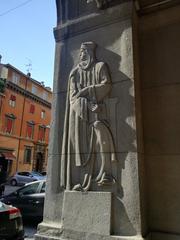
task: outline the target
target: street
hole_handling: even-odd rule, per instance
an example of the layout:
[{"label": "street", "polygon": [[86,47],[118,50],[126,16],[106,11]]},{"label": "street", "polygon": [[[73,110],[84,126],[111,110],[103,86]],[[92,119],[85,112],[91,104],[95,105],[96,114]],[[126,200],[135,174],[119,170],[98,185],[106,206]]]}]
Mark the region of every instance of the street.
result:
[{"label": "street", "polygon": [[33,221],[29,221],[31,222],[24,221],[24,226],[25,236],[25,240],[33,240],[34,238],[34,234],[36,233],[37,229],[37,223],[33,223]]},{"label": "street", "polygon": [[[34,234],[36,233],[37,229],[37,227],[38,223],[36,222],[33,221],[35,220],[31,220],[25,219],[27,220],[23,220],[24,226],[25,236],[25,240],[33,240],[34,238]],[[17,190],[19,187],[7,185],[5,187],[5,194],[8,194],[12,192]]]}]

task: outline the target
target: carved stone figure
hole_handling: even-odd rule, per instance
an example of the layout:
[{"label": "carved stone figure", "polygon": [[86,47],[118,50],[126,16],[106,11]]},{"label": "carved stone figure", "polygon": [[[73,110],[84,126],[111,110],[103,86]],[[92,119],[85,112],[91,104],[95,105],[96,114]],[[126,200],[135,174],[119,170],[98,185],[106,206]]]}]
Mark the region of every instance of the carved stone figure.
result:
[{"label": "carved stone figure", "polygon": [[[86,42],[81,45],[80,52],[80,63],[74,68],[70,74],[68,85],[66,108],[64,131],[63,139],[61,165],[61,186],[67,189],[80,190],[85,191],[89,190],[92,181],[94,180],[97,184],[102,186],[107,184],[111,184],[115,181],[112,175],[112,162],[116,160],[113,140],[110,129],[109,129],[106,117],[106,107],[104,101],[108,96],[111,89],[111,80],[107,65],[103,62],[98,62],[95,57],[95,52],[96,44],[92,42]],[[80,178],[78,172],[83,172],[83,179],[81,183],[76,180]],[[74,180],[74,173],[76,179]]]},{"label": "carved stone figure", "polygon": [[109,5],[107,4],[113,0],[87,0],[87,4],[88,3],[95,1],[97,6],[97,8],[101,9],[104,8],[105,8]]}]

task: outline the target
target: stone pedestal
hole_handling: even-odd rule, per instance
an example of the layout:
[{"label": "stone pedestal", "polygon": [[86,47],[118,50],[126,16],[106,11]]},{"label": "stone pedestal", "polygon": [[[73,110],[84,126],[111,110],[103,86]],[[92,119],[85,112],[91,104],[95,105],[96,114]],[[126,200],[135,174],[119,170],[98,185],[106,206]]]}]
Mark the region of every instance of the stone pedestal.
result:
[{"label": "stone pedestal", "polygon": [[[48,167],[48,173],[44,217],[43,223],[40,224],[35,239],[38,240],[46,240],[51,239],[58,240],[62,239],[77,240],[135,240],[142,239],[143,228],[142,227],[142,213],[140,207],[140,196],[139,167],[141,159],[141,152],[140,148],[137,144],[138,135],[136,117],[134,64],[133,41],[132,19],[133,9],[133,1],[110,1],[99,10],[96,5],[97,1],[91,1],[88,5],[86,0],[61,1],[57,1],[58,25],[54,31],[56,42],[55,71],[54,80],[54,96],[52,108],[53,112],[50,136]],[[63,145],[62,140],[68,124],[64,127],[67,117],[65,117],[65,107],[67,109],[70,80],[74,75],[77,79],[77,72],[79,68],[79,50],[82,43],[91,42],[95,43],[97,47],[96,56],[97,60],[93,59],[93,64],[99,65],[99,69],[103,69],[104,75],[95,70],[100,80],[100,85],[107,84],[111,84],[111,88],[103,102],[106,107],[106,114],[105,121],[101,121],[94,123],[93,131],[96,136],[100,136],[95,143],[101,142],[102,149],[106,145],[105,151],[109,148],[111,152],[106,151],[105,155],[100,151],[95,155],[105,156],[105,160],[110,154],[112,161],[109,162],[110,173],[112,174],[111,178],[100,179],[91,183],[91,173],[100,168],[99,165],[103,165],[98,159],[91,168],[88,173],[89,186],[86,182],[87,189],[83,187],[82,181],[87,169],[78,162],[78,167],[74,161],[74,155],[70,154],[67,162],[62,159],[68,154],[63,152]],[[74,186],[78,186],[79,182],[81,185],[75,188],[84,192],[65,191],[64,188],[72,190]],[[92,74],[92,70],[84,78],[89,80]],[[83,103],[76,113],[79,114],[85,102]],[[104,135],[97,133],[104,128]],[[62,182],[62,174],[59,173],[64,173],[64,177],[66,181]],[[108,67],[110,75],[105,67],[104,61]],[[109,140],[103,142],[101,137]],[[78,84],[79,88],[84,87]],[[95,96],[90,90],[91,95]],[[83,118],[83,114],[79,115]],[[88,188],[89,192],[85,192]],[[95,104],[100,104],[100,101]]]},{"label": "stone pedestal", "polygon": [[84,193],[71,191],[67,192],[66,190],[64,197],[63,204],[62,222],[64,230],[67,231],[71,230],[77,232],[92,233],[104,235],[110,235],[111,227],[111,193],[103,192],[86,192]]}]

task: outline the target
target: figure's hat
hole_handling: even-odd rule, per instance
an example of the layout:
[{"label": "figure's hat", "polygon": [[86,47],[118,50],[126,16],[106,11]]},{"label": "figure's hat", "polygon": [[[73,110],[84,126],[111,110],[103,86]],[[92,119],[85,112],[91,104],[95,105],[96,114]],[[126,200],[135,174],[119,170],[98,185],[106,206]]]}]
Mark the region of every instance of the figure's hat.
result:
[{"label": "figure's hat", "polygon": [[95,50],[96,46],[97,45],[93,42],[85,42],[81,44],[81,48],[89,49],[94,50]]}]

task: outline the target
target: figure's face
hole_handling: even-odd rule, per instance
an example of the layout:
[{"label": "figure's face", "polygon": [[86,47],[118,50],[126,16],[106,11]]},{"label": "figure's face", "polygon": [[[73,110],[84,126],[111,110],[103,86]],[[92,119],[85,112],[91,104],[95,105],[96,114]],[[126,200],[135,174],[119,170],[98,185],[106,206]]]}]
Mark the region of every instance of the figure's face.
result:
[{"label": "figure's face", "polygon": [[81,61],[85,61],[88,60],[89,55],[87,49],[83,48],[81,48],[80,51],[80,59]]}]

